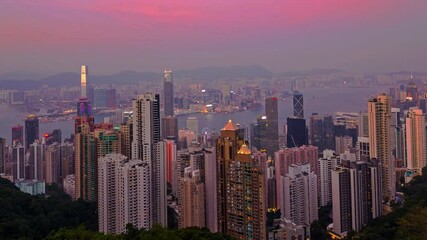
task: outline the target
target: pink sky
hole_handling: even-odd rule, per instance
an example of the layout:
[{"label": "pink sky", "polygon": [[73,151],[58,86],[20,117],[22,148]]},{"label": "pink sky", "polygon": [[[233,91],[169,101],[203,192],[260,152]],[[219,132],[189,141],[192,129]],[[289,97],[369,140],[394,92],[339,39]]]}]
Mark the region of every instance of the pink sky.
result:
[{"label": "pink sky", "polygon": [[427,1],[421,0],[402,1],[398,0],[263,0],[186,0],[165,1],[107,0],[37,0],[3,0],[0,10],[0,54],[1,58],[0,73],[19,70],[51,73],[65,71],[74,71],[80,64],[89,64],[94,73],[111,73],[123,70],[146,70],[159,71],[167,66],[177,69],[208,66],[247,65],[257,64],[274,71],[284,71],[317,68],[339,68],[352,71],[388,71],[404,69],[422,71],[427,71],[426,29],[427,16],[424,12],[427,8]]}]

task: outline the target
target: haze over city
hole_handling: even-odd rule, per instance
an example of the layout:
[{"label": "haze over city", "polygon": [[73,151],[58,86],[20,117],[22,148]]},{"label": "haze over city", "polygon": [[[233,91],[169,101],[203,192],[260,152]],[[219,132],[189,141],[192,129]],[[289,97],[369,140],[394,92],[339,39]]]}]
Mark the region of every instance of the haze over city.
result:
[{"label": "haze over city", "polygon": [[425,239],[427,235],[427,36],[427,0],[244,0],[156,0],[1,0],[0,12],[0,239],[103,239],[118,240],[159,239],[182,240],[204,239],[219,240],[336,240],[382,240]]},{"label": "haze over city", "polygon": [[4,0],[1,4],[0,13],[2,20],[0,24],[1,39],[0,50],[1,56],[0,73],[18,72],[33,73],[33,77],[62,72],[70,72],[83,63],[90,65],[93,74],[110,74],[125,70],[160,72],[165,67],[172,67],[177,70],[211,66],[260,65],[274,72],[305,70],[315,68],[330,68],[356,72],[423,71],[427,66],[427,49],[423,46],[427,39],[427,31],[425,27],[427,2],[422,0],[405,1],[391,0],[364,1],[352,0],[347,1],[335,0],[315,1],[307,0],[266,1],[243,0],[187,1],[158,1],[74,0],[39,1],[23,0]]}]

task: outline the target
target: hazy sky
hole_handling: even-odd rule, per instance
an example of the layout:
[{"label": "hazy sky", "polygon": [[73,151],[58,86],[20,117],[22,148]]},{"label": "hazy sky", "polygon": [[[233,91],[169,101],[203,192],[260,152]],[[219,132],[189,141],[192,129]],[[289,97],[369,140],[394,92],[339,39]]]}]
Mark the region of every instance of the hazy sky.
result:
[{"label": "hazy sky", "polygon": [[81,64],[89,64],[92,74],[113,73],[123,70],[150,71],[161,71],[165,67],[176,69],[188,69],[207,66],[249,65],[256,64],[276,72],[317,68],[336,68],[359,72],[375,72],[399,70],[427,71],[427,0],[421,0],[186,0],[0,0],[0,73],[19,70],[50,73],[65,71],[78,71]]}]

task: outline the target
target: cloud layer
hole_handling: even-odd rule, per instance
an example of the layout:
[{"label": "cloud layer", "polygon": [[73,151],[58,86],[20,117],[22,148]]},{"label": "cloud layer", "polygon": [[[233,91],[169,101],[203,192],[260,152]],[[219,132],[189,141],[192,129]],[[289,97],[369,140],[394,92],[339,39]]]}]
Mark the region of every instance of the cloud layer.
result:
[{"label": "cloud layer", "polygon": [[427,39],[427,31],[424,25],[427,20],[427,15],[422,12],[427,6],[427,2],[422,0],[405,1],[393,0],[362,1],[358,0],[235,0],[231,1],[221,0],[210,1],[192,0],[159,1],[115,0],[57,0],[53,1],[45,0],[4,0],[0,9],[0,31],[2,35],[0,42],[1,63],[0,72],[19,70],[56,72],[75,70],[81,64],[90,64],[94,72],[107,73],[126,69],[139,70],[160,70],[168,65],[176,69],[215,65],[237,65],[258,64],[276,71],[296,70],[318,67],[341,68],[354,71],[384,71],[404,69],[421,71],[427,69],[427,51],[423,44]]}]

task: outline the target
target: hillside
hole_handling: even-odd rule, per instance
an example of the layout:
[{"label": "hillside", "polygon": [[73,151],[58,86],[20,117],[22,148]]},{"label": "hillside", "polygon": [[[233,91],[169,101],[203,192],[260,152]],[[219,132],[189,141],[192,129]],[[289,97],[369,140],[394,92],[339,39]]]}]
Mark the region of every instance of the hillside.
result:
[{"label": "hillside", "polygon": [[47,186],[47,195],[32,196],[26,193],[21,192],[15,185],[8,180],[0,178],[0,239],[44,239],[51,231],[63,228],[73,228],[81,225],[92,230],[97,230],[97,217],[95,204],[82,201],[77,201],[73,202],[70,197],[55,186]]},{"label": "hillside", "polygon": [[406,239],[417,240],[426,239],[427,233],[427,168],[424,168],[422,176],[415,177],[409,184],[398,190],[404,194],[404,199],[405,203],[401,206],[393,206],[393,212],[377,219],[373,222],[364,228],[362,232],[349,236],[349,239],[358,239],[369,240],[367,239],[390,240]]}]

